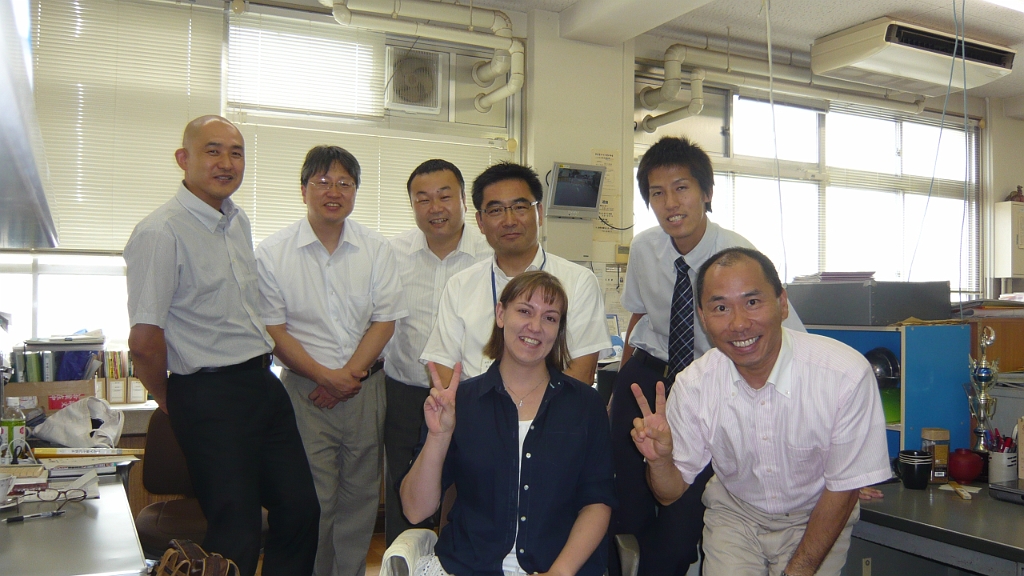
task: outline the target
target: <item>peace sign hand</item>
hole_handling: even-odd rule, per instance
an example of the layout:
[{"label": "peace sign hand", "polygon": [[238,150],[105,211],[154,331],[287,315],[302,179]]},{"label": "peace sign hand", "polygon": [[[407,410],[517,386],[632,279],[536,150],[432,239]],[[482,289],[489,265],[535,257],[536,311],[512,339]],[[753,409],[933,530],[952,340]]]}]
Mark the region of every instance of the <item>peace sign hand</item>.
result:
[{"label": "peace sign hand", "polygon": [[656,411],[652,412],[648,402],[638,384],[632,384],[631,389],[641,410],[642,417],[633,419],[634,428],[631,432],[631,436],[637,448],[650,463],[666,458],[671,458],[673,447],[671,432],[665,415],[666,407],[666,401],[664,384],[659,381],[656,385],[655,405]]},{"label": "peace sign hand", "polygon": [[429,433],[436,435],[449,435],[453,432],[455,425],[455,408],[456,396],[462,369],[461,363],[456,363],[451,379],[446,388],[441,379],[433,362],[428,362],[427,366],[431,376],[432,384],[430,395],[426,400],[424,406],[424,414]]}]

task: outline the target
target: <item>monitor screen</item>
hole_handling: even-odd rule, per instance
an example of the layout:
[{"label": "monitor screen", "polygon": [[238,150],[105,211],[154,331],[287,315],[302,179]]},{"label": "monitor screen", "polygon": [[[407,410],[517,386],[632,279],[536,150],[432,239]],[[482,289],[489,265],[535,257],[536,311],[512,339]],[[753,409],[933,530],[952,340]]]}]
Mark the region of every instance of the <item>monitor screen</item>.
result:
[{"label": "monitor screen", "polygon": [[598,217],[603,179],[605,171],[605,167],[556,162],[553,169],[546,210],[548,216],[591,219]]}]

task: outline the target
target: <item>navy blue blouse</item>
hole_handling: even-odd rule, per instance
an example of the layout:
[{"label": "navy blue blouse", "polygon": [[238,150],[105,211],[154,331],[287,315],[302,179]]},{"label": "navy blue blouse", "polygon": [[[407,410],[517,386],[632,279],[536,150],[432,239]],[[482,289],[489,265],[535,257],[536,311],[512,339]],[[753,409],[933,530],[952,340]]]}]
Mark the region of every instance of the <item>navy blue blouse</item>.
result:
[{"label": "navy blue blouse", "polygon": [[[524,443],[520,478],[518,438],[518,412],[515,404],[504,388],[497,362],[484,374],[461,383],[456,398],[456,425],[443,468],[442,493],[454,483],[458,494],[446,524],[434,549],[446,572],[460,576],[500,576],[503,559],[515,543],[519,564],[527,573],[546,572],[563,549],[580,509],[593,503],[615,506],[609,422],[603,401],[596,390],[553,369],[540,406]],[[608,543],[603,541],[579,571],[579,576],[600,576],[606,571]]]}]

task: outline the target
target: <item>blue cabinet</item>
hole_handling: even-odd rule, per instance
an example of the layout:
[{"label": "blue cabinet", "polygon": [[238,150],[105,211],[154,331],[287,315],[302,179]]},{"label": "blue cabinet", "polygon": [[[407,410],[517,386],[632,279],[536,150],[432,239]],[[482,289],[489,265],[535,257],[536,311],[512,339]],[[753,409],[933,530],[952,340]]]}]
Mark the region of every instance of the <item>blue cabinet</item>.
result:
[{"label": "blue cabinet", "polygon": [[886,426],[890,457],[895,457],[900,449],[921,449],[921,428],[934,427],[950,430],[950,449],[970,447],[970,415],[968,403],[962,385],[969,381],[970,326],[966,325],[923,325],[919,326],[885,327],[839,326],[807,326],[809,332],[830,337],[845,343],[863,354],[879,346],[886,347],[895,353],[901,364],[901,423]]}]

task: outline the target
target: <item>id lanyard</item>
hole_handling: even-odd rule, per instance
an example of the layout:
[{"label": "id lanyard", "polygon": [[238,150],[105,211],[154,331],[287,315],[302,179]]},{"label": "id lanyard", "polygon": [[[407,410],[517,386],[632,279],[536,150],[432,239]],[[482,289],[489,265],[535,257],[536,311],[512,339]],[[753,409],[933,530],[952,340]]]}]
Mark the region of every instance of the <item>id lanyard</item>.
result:
[{"label": "id lanyard", "polygon": [[[492,262],[491,273],[492,295],[493,304],[492,308],[492,312],[495,312],[498,301],[497,297],[496,286],[496,279],[494,271],[494,266]],[[540,249],[543,257],[542,262],[539,268],[540,271],[543,271],[546,265],[546,250],[545,252],[542,246]]]}]

